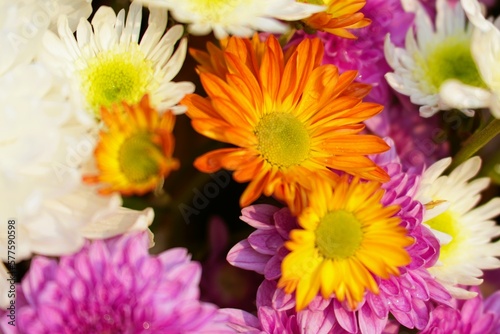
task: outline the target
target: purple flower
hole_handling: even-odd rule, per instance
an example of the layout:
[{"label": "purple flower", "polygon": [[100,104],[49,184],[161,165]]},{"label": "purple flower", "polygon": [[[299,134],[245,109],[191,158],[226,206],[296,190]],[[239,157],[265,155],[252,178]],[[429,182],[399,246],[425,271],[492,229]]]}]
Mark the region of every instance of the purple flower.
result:
[{"label": "purple flower", "polygon": [[412,104],[407,97],[400,96],[399,100],[388,107],[380,114],[370,119],[365,122],[368,128],[375,134],[382,137],[390,137],[394,141],[396,150],[403,166],[407,168],[415,167],[420,169],[425,166],[429,166],[438,160],[449,155],[449,145],[446,139],[446,133],[441,121],[450,123],[452,126],[458,119],[449,110],[442,114],[442,121],[439,117],[425,118],[420,117],[418,113],[418,107]]},{"label": "purple flower", "polygon": [[[292,307],[281,307],[288,305],[293,305],[293,299],[289,295],[285,295],[282,290],[276,289],[276,281],[265,280],[258,289],[257,298],[258,311],[256,316],[241,310],[233,309],[222,309],[221,311],[229,316],[228,325],[239,333],[243,333],[288,334],[327,334],[332,333],[341,334],[348,333],[337,319],[336,314],[342,310],[340,304],[334,300],[326,300],[318,296],[303,310],[298,312]],[[369,321],[363,322],[363,312],[360,317],[366,333],[373,333],[396,334],[398,326],[388,321],[386,327],[378,330]]]},{"label": "purple flower", "polygon": [[[317,296],[306,309],[297,313],[293,308],[287,309],[277,308],[273,301],[276,296],[282,290],[277,290],[275,281],[265,280],[261,285],[257,293],[257,297],[258,311],[256,316],[241,310],[233,309],[222,309],[221,311],[229,316],[229,326],[236,330],[237,333],[293,334],[307,333],[316,334],[342,333],[342,329],[336,321],[333,308],[330,301],[326,301]],[[289,302],[293,301],[285,295],[282,296]]]},{"label": "purple flower", "polygon": [[200,302],[198,285],[202,270],[198,263],[190,261],[190,257],[185,249],[177,248],[166,251],[157,256],[149,256],[148,251],[148,235],[144,233],[127,235],[111,239],[95,241],[86,245],[81,251],[74,255],[61,257],[59,261],[41,256],[34,258],[29,271],[18,288],[17,311],[17,327],[7,325],[7,317],[2,315],[2,328],[5,333],[62,333],[74,334],[95,333],[228,333],[232,332],[225,324],[226,317],[213,305]]},{"label": "purple flower", "polygon": [[[390,312],[404,327],[423,329],[429,320],[429,316],[434,304],[447,304],[451,297],[447,291],[430,276],[426,269],[434,265],[439,255],[439,242],[428,229],[421,224],[423,211],[422,204],[413,200],[420,175],[404,172],[396,157],[389,153],[380,158],[379,162],[391,176],[391,180],[383,186],[386,192],[382,200],[384,205],[398,204],[401,208],[398,214],[409,235],[415,239],[414,244],[407,249],[413,261],[407,266],[402,268],[400,276],[385,280],[377,279],[380,289],[380,294],[367,293],[364,300],[354,312],[333,298],[326,302],[333,305],[333,313],[327,313],[336,318],[327,320],[336,323],[347,333],[372,333],[370,329],[379,334],[385,328]],[[286,208],[281,209],[268,205],[255,205],[243,209],[241,219],[257,229],[247,239],[240,242],[232,248],[227,257],[228,261],[235,266],[263,274],[267,280],[274,281],[281,277],[281,262],[288,252],[283,243],[288,240],[290,231],[299,227],[295,219]],[[291,310],[295,305],[294,298],[279,289],[273,293],[272,308],[280,311]],[[259,297],[257,303],[258,308],[265,305],[259,304]],[[308,311],[316,311],[309,307]],[[380,162],[385,161],[385,165]]]},{"label": "purple flower", "polygon": [[478,293],[477,297],[467,300],[458,300],[454,299],[451,306],[439,305],[431,312],[430,320],[427,326],[420,334],[451,334],[460,333],[483,334],[496,334],[500,333],[500,291],[498,291],[484,301],[478,288],[473,287],[469,289]]},{"label": "purple flower", "polygon": [[373,85],[373,89],[368,96],[369,100],[388,106],[393,96],[392,91],[385,80],[384,75],[391,70],[385,59],[383,50],[386,33],[391,33],[391,39],[398,45],[403,45],[404,37],[408,29],[413,22],[413,14],[404,12],[400,0],[369,0],[361,11],[366,17],[371,19],[372,23],[367,27],[351,31],[359,38],[355,40],[342,38],[328,33],[318,32],[314,35],[309,35],[301,31],[295,34],[290,44],[299,43],[302,39],[314,36],[321,38],[325,46],[325,52],[323,63],[336,65],[340,72],[355,70],[359,71],[358,81]]}]

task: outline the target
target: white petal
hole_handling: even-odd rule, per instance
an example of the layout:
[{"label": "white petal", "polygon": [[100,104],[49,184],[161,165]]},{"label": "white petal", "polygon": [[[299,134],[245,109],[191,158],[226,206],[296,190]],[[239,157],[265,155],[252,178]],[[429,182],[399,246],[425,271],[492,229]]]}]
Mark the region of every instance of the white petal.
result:
[{"label": "white petal", "polygon": [[459,109],[475,109],[487,107],[489,106],[491,98],[491,93],[484,89],[466,85],[457,80],[448,80],[442,84],[439,94],[440,98],[443,102],[451,107]]}]

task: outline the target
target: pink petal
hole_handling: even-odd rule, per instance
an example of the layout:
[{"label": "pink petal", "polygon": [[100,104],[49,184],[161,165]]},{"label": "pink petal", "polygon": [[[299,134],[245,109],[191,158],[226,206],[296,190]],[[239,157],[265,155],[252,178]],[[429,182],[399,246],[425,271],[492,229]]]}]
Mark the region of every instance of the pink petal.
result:
[{"label": "pink petal", "polygon": [[235,329],[237,333],[260,333],[261,326],[258,318],[251,314],[247,312],[237,309],[222,309],[219,311],[229,317],[228,324],[230,327]]},{"label": "pink petal", "polygon": [[273,280],[278,279],[281,275],[281,264],[282,260],[277,256],[272,256],[265,266],[264,273],[266,279],[269,280]]},{"label": "pink petal", "polygon": [[262,254],[270,255],[274,255],[279,247],[283,245],[284,241],[278,233],[274,230],[257,230],[251,234],[248,238],[249,242],[256,251]]},{"label": "pink petal", "polygon": [[389,310],[385,296],[381,293],[377,295],[372,293],[368,293],[366,298],[369,305],[377,317],[382,318],[387,317]]},{"label": "pink petal", "polygon": [[377,333],[381,333],[385,327],[388,319],[388,317],[382,318],[377,317],[375,313],[374,313],[369,305],[366,302],[361,308],[358,313],[360,331],[364,334]]},{"label": "pink petal", "polygon": [[229,252],[226,259],[231,264],[236,267],[248,270],[252,270],[260,274],[264,274],[264,270],[267,262],[272,258],[268,255],[264,255],[257,252],[253,249],[249,242],[245,239],[235,245]]},{"label": "pink petal", "polygon": [[240,216],[240,219],[256,229],[270,229],[274,228],[273,214],[280,209],[279,208],[271,205],[265,204],[257,204],[242,209],[242,216]]},{"label": "pink petal", "polygon": [[299,227],[297,220],[294,216],[292,216],[290,211],[286,208],[280,210],[274,214],[274,220],[276,228],[278,232],[284,240],[288,240],[290,231]]},{"label": "pink petal", "polygon": [[334,309],[335,315],[340,325],[347,331],[351,333],[357,333],[358,329],[357,321],[355,313],[351,311],[347,311],[335,298],[334,305]]}]

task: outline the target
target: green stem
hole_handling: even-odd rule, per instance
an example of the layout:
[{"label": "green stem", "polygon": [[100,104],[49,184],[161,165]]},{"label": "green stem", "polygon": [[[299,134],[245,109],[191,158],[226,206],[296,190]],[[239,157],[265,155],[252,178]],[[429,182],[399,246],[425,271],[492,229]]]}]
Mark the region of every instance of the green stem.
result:
[{"label": "green stem", "polygon": [[472,156],[494,138],[498,134],[500,133],[500,119],[495,118],[490,122],[482,129],[473,134],[455,156],[452,163],[449,168],[449,170],[452,170],[459,165],[464,162]]},{"label": "green stem", "polygon": [[281,35],[278,40],[281,46],[284,47],[290,41],[294,34],[295,34],[296,30],[295,28],[289,28],[291,29],[287,32]]}]

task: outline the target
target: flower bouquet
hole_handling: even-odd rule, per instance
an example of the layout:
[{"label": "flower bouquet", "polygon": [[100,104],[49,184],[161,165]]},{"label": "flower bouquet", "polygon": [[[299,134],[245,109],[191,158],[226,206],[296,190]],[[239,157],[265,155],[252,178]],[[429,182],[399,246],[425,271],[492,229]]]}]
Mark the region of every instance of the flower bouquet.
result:
[{"label": "flower bouquet", "polygon": [[500,333],[500,227],[495,219],[500,213],[500,153],[500,19],[500,5],[490,0],[149,0],[120,1],[76,0],[0,0],[0,200],[0,277],[0,332],[5,334],[170,333],[258,333],[279,334]]}]

